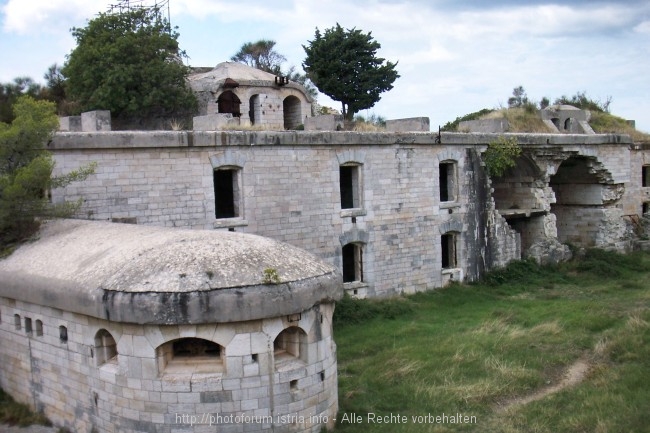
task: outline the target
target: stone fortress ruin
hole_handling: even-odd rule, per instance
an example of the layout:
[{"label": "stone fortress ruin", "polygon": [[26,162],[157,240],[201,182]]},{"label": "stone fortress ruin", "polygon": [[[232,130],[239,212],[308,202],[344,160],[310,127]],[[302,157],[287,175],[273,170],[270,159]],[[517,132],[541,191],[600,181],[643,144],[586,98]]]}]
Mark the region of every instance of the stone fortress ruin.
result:
[{"label": "stone fortress ruin", "polygon": [[[341,132],[336,117],[311,117],[309,96],[297,85],[238,64],[224,63],[189,79],[202,104],[191,131],[111,131],[110,113],[94,112],[62,120],[62,129],[48,146],[61,173],[96,161],[96,172],[85,181],[52,192],[52,201],[84,200],[78,218],[91,221],[48,222],[39,242],[25,246],[0,264],[1,361],[6,367],[0,385],[17,398],[41,410],[58,423],[83,431],[215,431],[200,425],[179,427],[173,414],[213,413],[270,416],[270,423],[255,424],[260,431],[320,431],[336,414],[336,356],[331,331],[333,304],[343,290],[354,297],[390,296],[442,287],[452,281],[474,281],[489,270],[528,256],[547,264],[570,256],[568,245],[626,250],[645,246],[642,215],[650,211],[650,144],[633,142],[628,135],[592,133],[586,112],[556,106],[543,115],[555,133],[513,134],[503,132],[503,123],[466,125],[468,133],[432,133],[425,118],[390,121],[388,132]],[[523,150],[514,167],[498,178],[489,176],[481,156],[489,144],[503,137],[514,138]],[[217,431],[243,431],[234,423]],[[228,130],[232,125],[260,127],[247,130]],[[281,419],[278,415],[298,415],[303,418]],[[306,131],[293,131],[301,123]]]},{"label": "stone fortress ruin", "polygon": [[0,262],[0,361],[3,365],[0,386],[18,400],[30,404],[58,425],[76,432],[268,432],[320,432],[323,426],[332,427],[338,409],[336,351],[332,335],[333,302],[341,297],[340,273],[333,267],[292,246],[258,236],[214,231],[186,230],[86,221],[65,220],[46,223],[38,241],[24,246]]}]

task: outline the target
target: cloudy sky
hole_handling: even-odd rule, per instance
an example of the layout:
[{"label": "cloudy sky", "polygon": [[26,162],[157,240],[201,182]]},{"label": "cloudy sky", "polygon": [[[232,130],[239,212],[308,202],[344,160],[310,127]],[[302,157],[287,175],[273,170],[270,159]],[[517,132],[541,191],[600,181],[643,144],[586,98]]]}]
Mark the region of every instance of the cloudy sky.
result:
[{"label": "cloudy sky", "polygon": [[[276,49],[288,59],[286,66],[300,66],[305,56],[302,46],[313,38],[316,27],[322,30],[336,25],[369,31],[381,45],[379,56],[399,63],[397,68],[401,76],[375,107],[360,114],[375,114],[390,118],[429,116],[433,129],[455,118],[481,109],[505,106],[514,87],[522,85],[533,101],[584,92],[593,99],[604,101],[611,97],[611,112],[627,119],[635,119],[639,130],[650,131],[650,0],[466,0],[293,0],[169,0],[171,23],[178,28],[180,46],[188,53],[191,66],[213,66],[230,58],[243,43],[263,38],[277,41]],[[69,28],[85,26],[86,21],[121,0],[0,0],[0,82],[8,82],[19,76],[30,76],[38,81],[52,63],[63,64],[68,53],[76,46]],[[320,95],[319,103],[341,109],[338,103]],[[153,4],[155,0],[145,0],[145,4]],[[143,0],[131,0],[132,5]]]}]

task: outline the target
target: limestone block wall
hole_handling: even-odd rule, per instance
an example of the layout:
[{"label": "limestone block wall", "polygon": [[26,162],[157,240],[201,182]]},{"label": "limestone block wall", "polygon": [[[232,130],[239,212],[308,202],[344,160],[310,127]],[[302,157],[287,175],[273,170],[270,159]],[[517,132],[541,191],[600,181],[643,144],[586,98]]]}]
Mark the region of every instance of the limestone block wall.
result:
[{"label": "limestone block wall", "polygon": [[[585,245],[602,244],[616,225],[634,201],[640,215],[642,192],[640,174],[630,177],[631,166],[640,162],[631,159],[629,138],[604,135],[516,135],[530,159],[512,179],[489,185],[479,163],[470,162],[469,152],[478,152],[497,137],[493,134],[444,134],[440,145],[434,133],[273,132],[197,132],[142,133],[59,134],[51,145],[59,173],[96,160],[98,171],[85,182],[52,192],[54,201],[84,199],[79,217],[169,226],[231,230],[263,235],[297,245],[342,270],[346,245],[355,245],[354,257],[349,256],[349,274],[353,274],[345,289],[358,296],[381,296],[442,286],[453,276],[474,279],[484,271],[521,257],[522,252],[539,238],[579,239]],[[215,171],[229,171],[233,184],[233,216],[216,218]],[[552,178],[568,158],[587,161],[584,184],[568,179],[568,186]],[[526,225],[510,224],[494,208],[504,211],[503,207],[529,208],[545,218]],[[583,196],[575,188],[598,192],[599,203],[563,209],[554,196]],[[346,207],[341,204],[341,166],[350,177],[356,203]],[[443,246],[445,234],[453,234],[454,247]],[[443,273],[448,258],[454,263]],[[618,210],[603,212],[604,205]],[[547,218],[551,211],[557,218]]]},{"label": "limestone block wall", "polygon": [[[200,432],[209,431],[232,432],[284,431],[291,432],[320,432],[323,425],[332,426],[337,409],[336,347],[332,337],[333,304],[321,304],[296,315],[230,324],[180,325],[155,326],[117,323],[47,307],[0,297],[0,363],[0,386],[18,400],[44,412],[55,424],[77,432]],[[209,364],[199,358],[185,357],[163,364],[160,355],[172,341],[197,338],[218,344],[222,350],[220,358],[209,358]],[[112,339],[116,344],[115,349],[101,346]],[[107,350],[116,357],[109,359],[102,358]],[[289,337],[279,342],[287,329]],[[107,332],[112,338],[100,339]]]},{"label": "limestone block wall", "polygon": [[[75,149],[55,151],[57,170],[68,171],[91,161],[98,162],[97,173],[81,184],[68,186],[64,191],[53,191],[54,201],[83,197],[84,203],[79,216],[92,219],[125,221],[156,225],[230,229],[271,237],[305,249],[340,268],[344,244],[356,243],[362,246],[363,278],[355,284],[348,284],[351,293],[360,296],[410,292],[443,285],[441,236],[445,234],[440,228],[450,221],[455,221],[452,232],[458,232],[455,268],[462,269],[469,260],[476,260],[481,253],[466,246],[468,201],[465,168],[466,147],[397,144],[368,146],[361,144],[329,146],[312,145],[270,146],[197,146],[196,134],[192,148],[118,148]],[[216,219],[213,172],[220,167],[235,167],[241,194],[236,218]],[[339,166],[349,163],[358,165],[360,205],[353,209],[342,209]],[[440,202],[439,162],[448,161],[455,165],[454,198],[446,202]],[[517,257],[518,249],[505,249],[513,252],[498,263],[505,263]]]}]

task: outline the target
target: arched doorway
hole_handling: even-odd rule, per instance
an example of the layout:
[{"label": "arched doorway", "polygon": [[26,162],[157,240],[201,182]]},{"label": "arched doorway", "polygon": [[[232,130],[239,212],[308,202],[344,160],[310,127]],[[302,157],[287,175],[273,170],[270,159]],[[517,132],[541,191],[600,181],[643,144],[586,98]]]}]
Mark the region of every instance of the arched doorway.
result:
[{"label": "arched doorway", "polygon": [[219,96],[217,100],[218,108],[218,113],[229,113],[233,115],[233,117],[241,117],[240,107],[241,101],[232,91],[229,90],[224,92]]},{"label": "arched doorway", "polygon": [[301,107],[301,103],[299,99],[295,96],[289,96],[283,100],[284,126],[286,130],[294,129],[299,126],[302,122]]}]

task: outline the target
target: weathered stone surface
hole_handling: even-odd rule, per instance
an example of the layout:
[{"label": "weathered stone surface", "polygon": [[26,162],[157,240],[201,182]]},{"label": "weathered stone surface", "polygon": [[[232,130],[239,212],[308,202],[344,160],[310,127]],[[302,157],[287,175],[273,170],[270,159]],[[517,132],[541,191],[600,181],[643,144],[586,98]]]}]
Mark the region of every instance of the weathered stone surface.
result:
[{"label": "weathered stone surface", "polygon": [[[25,245],[0,263],[0,296],[34,302],[47,297],[50,305],[100,318],[135,323],[201,323],[241,321],[297,313],[321,301],[338,299],[340,295],[340,276],[335,268],[292,246],[258,236],[225,232],[168,229],[153,227],[84,221],[63,220],[45,223],[38,242]],[[280,279],[278,284],[267,284],[264,279],[264,269],[275,269]]]},{"label": "weathered stone surface", "polygon": [[553,265],[572,259],[572,253],[569,247],[554,239],[549,238],[549,239],[540,240],[534,243],[529,249],[525,251],[524,256],[526,258],[530,258],[542,265]]},{"label": "weathered stone surface", "polygon": [[430,121],[428,117],[413,117],[415,118],[393,119],[386,120],[386,130],[389,132],[409,132],[413,131],[422,132],[426,132],[430,131]]}]

